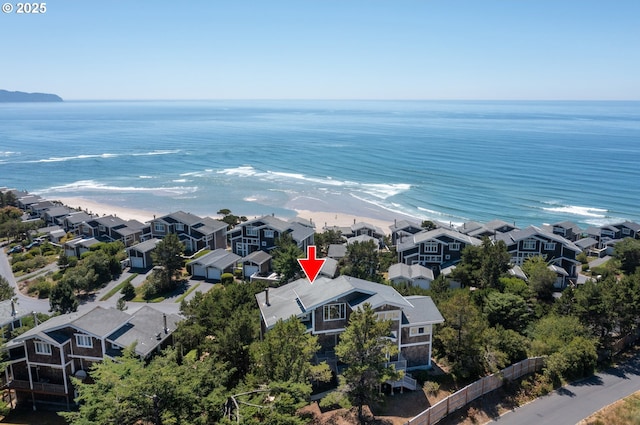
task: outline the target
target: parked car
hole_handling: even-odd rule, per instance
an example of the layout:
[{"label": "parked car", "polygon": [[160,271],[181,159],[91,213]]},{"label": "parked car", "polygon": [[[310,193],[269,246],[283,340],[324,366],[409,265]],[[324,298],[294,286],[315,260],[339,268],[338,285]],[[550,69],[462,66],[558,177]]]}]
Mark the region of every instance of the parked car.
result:
[{"label": "parked car", "polygon": [[40,246],[41,242],[36,240],[32,242],[25,247],[27,250],[31,250],[30,249],[35,247]]},{"label": "parked car", "polygon": [[16,253],[20,253],[25,249],[21,246],[23,245],[16,245],[7,252],[10,254]]}]

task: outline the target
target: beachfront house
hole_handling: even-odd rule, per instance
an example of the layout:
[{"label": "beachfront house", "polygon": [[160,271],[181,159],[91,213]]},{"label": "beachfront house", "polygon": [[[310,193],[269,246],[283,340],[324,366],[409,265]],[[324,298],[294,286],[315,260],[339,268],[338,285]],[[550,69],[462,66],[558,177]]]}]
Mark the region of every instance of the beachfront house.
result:
[{"label": "beachfront house", "polygon": [[482,242],[480,239],[472,237],[450,229],[442,228],[438,228],[433,230],[420,232],[405,240],[397,245],[398,258],[398,262],[409,265],[418,264],[434,270],[436,277],[441,269],[458,263],[461,259],[462,251],[465,247],[470,245],[479,246]]},{"label": "beachfront house", "polygon": [[44,214],[41,218],[49,225],[63,225],[63,221],[65,217],[72,213],[76,212],[76,211],[66,206],[55,206],[45,210]]},{"label": "beachfront house", "polygon": [[77,235],[81,234],[81,227],[83,223],[94,218],[93,216],[85,212],[81,211],[76,211],[78,212],[73,212],[64,217],[63,217],[61,225],[66,231]]},{"label": "beachfront house", "polygon": [[268,253],[276,247],[276,242],[279,237],[283,235],[288,234],[297,245],[301,249],[306,253],[306,247],[314,244],[314,237],[315,229],[312,224],[306,225],[298,221],[288,222],[272,216],[263,216],[263,217],[248,221],[241,224],[232,229],[229,234],[232,252],[242,257],[245,257],[254,252],[260,250],[264,251]]},{"label": "beachfront house", "polygon": [[267,332],[280,320],[286,320],[293,316],[302,322],[311,334],[317,336],[320,349],[316,355],[317,359],[327,359],[330,365],[335,365],[335,357],[334,350],[340,335],[345,330],[352,312],[367,303],[376,311],[379,318],[385,320],[392,320],[392,331],[389,337],[398,347],[399,351],[397,368],[407,370],[429,368],[431,364],[433,325],[445,322],[430,296],[402,296],[393,287],[343,275],[334,279],[319,277],[311,285],[307,279],[300,279],[277,288],[268,288],[255,296],[261,313],[262,332]]},{"label": "beachfront house", "polygon": [[116,216],[109,215],[101,217],[94,217],[84,222],[80,225],[80,232],[87,237],[93,237],[102,241],[122,241],[126,248],[151,237],[150,225],[142,223],[136,220],[125,220]]},{"label": "beachfront house", "polygon": [[135,354],[144,359],[148,359],[152,354],[169,345],[180,317],[174,314],[165,314],[149,306],[144,306],[132,314],[112,308],[104,308],[98,306],[85,313],[78,312],[53,317],[6,343],[4,348],[7,353],[5,373],[6,388],[13,393],[18,404],[25,403],[32,403],[35,410],[37,403],[54,403],[68,406],[74,397],[74,389],[70,378],[87,379],[88,372],[93,364],[107,358],[114,359],[122,355],[122,350],[135,344]]},{"label": "beachfront house", "polygon": [[511,256],[511,264],[516,265],[522,265],[526,259],[537,256],[542,256],[549,265],[558,266],[566,272],[566,275],[563,274],[561,283],[559,282],[558,287],[562,288],[577,278],[577,266],[580,262],[575,259],[581,250],[577,245],[561,236],[544,230],[535,226],[530,226],[524,229],[496,235],[496,240],[501,240],[506,244],[507,249]]},{"label": "beachfront house", "polygon": [[196,215],[182,211],[178,211],[158,218],[154,218],[151,222],[151,233],[152,237],[161,239],[165,236],[171,233],[177,234],[179,238],[184,245],[187,252],[195,252],[205,249],[213,250],[226,248],[227,244],[227,224],[219,220],[214,219],[210,217],[200,217]]},{"label": "beachfront house", "polygon": [[415,234],[425,230],[420,223],[417,223],[406,220],[394,220],[394,224],[389,227],[391,231],[391,237],[392,245],[396,245],[405,238],[410,237]]},{"label": "beachfront house", "polygon": [[497,219],[483,224],[473,221],[466,222],[457,228],[459,232],[472,237],[480,239],[487,237],[491,238],[497,233],[506,233],[517,229],[516,225]]},{"label": "beachfront house", "polygon": [[[582,237],[582,231],[578,225],[570,221],[562,221],[548,226],[551,230],[552,233],[559,235],[572,242],[575,242]],[[549,230],[546,225],[543,230]]]}]

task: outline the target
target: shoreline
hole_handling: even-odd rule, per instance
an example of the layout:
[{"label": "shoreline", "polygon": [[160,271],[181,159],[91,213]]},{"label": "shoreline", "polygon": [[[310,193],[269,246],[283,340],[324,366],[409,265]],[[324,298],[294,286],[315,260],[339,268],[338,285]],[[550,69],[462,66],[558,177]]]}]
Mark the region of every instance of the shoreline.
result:
[{"label": "shoreline", "polygon": [[127,207],[123,207],[102,202],[95,201],[81,197],[57,197],[51,200],[59,201],[71,208],[78,208],[83,211],[101,216],[113,215],[126,220],[137,220],[143,222],[147,222],[153,219],[154,217],[164,215],[145,210]]},{"label": "shoreline", "polygon": [[[111,204],[104,202],[98,202],[87,198],[79,197],[58,197],[50,200],[59,201],[71,208],[79,208],[80,210],[101,216],[112,215],[128,220],[134,219],[143,222],[147,222],[151,220],[155,217],[159,217],[168,213],[153,212],[137,208],[124,207]],[[316,226],[316,231],[321,233],[324,226],[330,226],[346,227],[350,226],[356,222],[365,222],[381,228],[386,234],[390,233],[389,226],[393,224],[393,219],[389,220],[371,217],[361,214],[353,214],[340,212],[320,211],[316,211],[304,209],[294,209],[297,218],[301,218],[307,220],[311,220]],[[262,215],[248,214],[239,214],[249,217],[259,217]],[[215,218],[219,216],[215,214],[209,217]],[[417,219],[413,219],[417,224],[421,221]],[[399,215],[398,219],[406,219],[407,217],[401,217]],[[285,217],[278,217],[284,220],[289,220]]]}]

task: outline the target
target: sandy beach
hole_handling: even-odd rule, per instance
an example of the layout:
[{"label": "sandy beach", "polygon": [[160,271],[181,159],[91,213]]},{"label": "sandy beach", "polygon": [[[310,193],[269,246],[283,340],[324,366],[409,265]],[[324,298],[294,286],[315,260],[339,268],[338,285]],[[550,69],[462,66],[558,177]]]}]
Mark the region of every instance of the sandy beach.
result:
[{"label": "sandy beach", "polygon": [[310,219],[316,226],[316,231],[321,232],[325,226],[332,226],[347,227],[352,225],[356,222],[365,222],[381,228],[386,234],[390,234],[389,226],[394,223],[393,222],[372,218],[342,213],[304,210],[296,210],[297,216],[308,220]]},{"label": "sandy beach", "polygon": [[[146,222],[152,220],[154,216],[161,216],[167,213],[153,212],[144,210],[111,205],[106,203],[102,203],[79,197],[64,197],[55,199],[72,208],[79,208],[85,211],[102,216],[107,215],[113,215],[127,220],[134,219],[142,222]],[[337,226],[344,227],[352,225],[355,222],[365,222],[379,227],[386,233],[390,233],[389,227],[393,222],[364,216],[342,213],[297,209],[296,212],[298,217],[312,221],[316,226],[317,232],[322,232],[322,228],[326,226]],[[250,219],[256,215],[246,214]],[[213,218],[218,218],[214,214]]]},{"label": "sandy beach", "polygon": [[[144,223],[153,219],[155,213],[149,211],[131,208],[116,206],[97,202],[79,197],[64,197],[55,199],[72,208],[78,208],[84,211],[101,216],[108,215],[114,215],[123,219],[128,220],[134,219]],[[157,217],[163,214],[155,214]]]}]

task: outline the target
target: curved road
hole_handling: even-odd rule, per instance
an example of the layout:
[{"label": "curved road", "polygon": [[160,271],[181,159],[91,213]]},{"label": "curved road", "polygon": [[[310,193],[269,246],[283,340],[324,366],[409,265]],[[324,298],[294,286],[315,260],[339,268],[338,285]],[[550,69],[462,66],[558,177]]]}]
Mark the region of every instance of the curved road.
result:
[{"label": "curved road", "polygon": [[640,352],[625,363],[596,374],[591,377],[563,387],[526,405],[505,414],[491,423],[497,423],[501,425],[539,425],[543,424],[562,425],[574,425],[604,407],[635,392],[640,390]]}]

